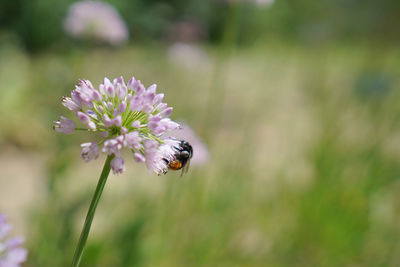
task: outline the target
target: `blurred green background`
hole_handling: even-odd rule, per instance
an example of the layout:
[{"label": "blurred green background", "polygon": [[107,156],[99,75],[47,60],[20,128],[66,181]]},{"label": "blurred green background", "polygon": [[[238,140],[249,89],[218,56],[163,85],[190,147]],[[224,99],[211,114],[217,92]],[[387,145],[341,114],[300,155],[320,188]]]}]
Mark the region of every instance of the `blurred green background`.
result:
[{"label": "blurred green background", "polygon": [[172,118],[190,125],[209,148],[209,161],[201,166],[193,166],[186,176],[171,172],[161,177],[149,174],[143,165],[127,161],[127,172],[119,176],[110,176],[96,215],[81,266],[400,266],[400,74],[400,2],[396,0],[321,0],[231,1],[208,0],[196,1],[116,0],[107,2],[116,8],[127,25],[129,41],[117,46],[94,40],[92,36],[75,40],[64,31],[63,22],[73,1],[29,0],[3,1],[0,5],[0,210],[8,214],[16,232],[24,235],[29,252],[27,266],[69,266],[90,200],[105,157],[86,164],[79,158],[80,144],[92,138],[83,132],[67,136],[52,131],[52,123],[59,115],[72,116],[60,103],[61,96],[68,95],[79,78],[89,79],[96,87],[104,77],[135,76],[147,86],[155,82],[174,110]]}]

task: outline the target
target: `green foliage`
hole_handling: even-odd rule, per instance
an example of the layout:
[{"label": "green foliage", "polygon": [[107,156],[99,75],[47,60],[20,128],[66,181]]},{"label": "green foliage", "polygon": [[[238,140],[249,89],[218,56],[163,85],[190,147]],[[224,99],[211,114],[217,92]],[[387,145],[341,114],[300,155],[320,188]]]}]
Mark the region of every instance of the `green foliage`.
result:
[{"label": "green foliage", "polygon": [[[57,114],[68,114],[57,100],[70,92],[78,78],[87,78],[97,86],[105,76],[135,76],[148,85],[155,82],[166,95],[166,100],[174,109],[173,118],[190,124],[206,143],[210,151],[210,161],[202,166],[193,166],[184,178],[173,172],[164,177],[150,176],[142,165],[127,161],[127,173],[119,177],[110,176],[105,188],[82,261],[82,266],[400,266],[399,226],[400,154],[399,51],[391,42],[399,40],[398,1],[347,1],[277,0],[273,6],[261,8],[245,4],[228,7],[221,1],[112,1],[129,25],[133,43],[122,48],[70,45],[60,27],[70,1],[19,1],[0,1],[0,22],[6,34],[0,35],[0,107],[1,115],[0,148],[15,147],[24,152],[47,156],[40,182],[43,191],[36,192],[37,201],[32,201],[26,227],[29,258],[26,266],[66,266],[70,264],[83,222],[104,158],[86,164],[79,157],[79,144],[88,141],[84,132],[65,137],[52,131],[51,124]],[[183,19],[193,20],[204,26],[211,42],[203,49],[209,58],[203,67],[197,61],[191,68],[180,65],[179,58],[168,58],[168,47],[150,41],[165,39],[165,33],[172,23]],[[31,177],[22,167],[16,171],[23,177]],[[6,180],[4,188],[13,183]],[[29,54],[24,48],[38,53]],[[47,49],[60,45],[61,49]],[[214,47],[212,42],[223,43]]]},{"label": "green foliage", "polygon": [[[226,20],[232,7],[238,10],[238,40],[240,44],[250,44],[261,38],[292,40],[302,43],[327,43],[333,40],[360,41],[377,43],[388,42],[398,43],[400,26],[398,18],[399,2],[395,0],[370,1],[345,0],[335,1],[323,0],[319,1],[307,0],[276,0],[274,4],[268,7],[254,5],[249,1],[229,6],[227,1],[204,0],[200,1],[193,0],[187,1],[176,0],[172,1],[158,0],[149,1],[139,0],[134,1],[126,0],[109,0],[108,2],[116,7],[126,22],[131,34],[131,38],[134,43],[152,40],[169,40],[169,29],[174,23],[182,21],[194,22],[203,28],[209,40],[216,42],[220,41],[226,28]],[[57,5],[51,0],[19,0],[17,1],[0,1],[0,23],[2,30],[11,32],[17,36],[22,44],[30,51],[44,50],[50,47],[62,47],[70,45],[61,26],[66,15],[69,5],[76,1],[68,0],[57,1]]]},{"label": "green foliage", "polygon": [[[50,121],[55,119],[56,100],[71,88],[77,75],[99,82],[103,75],[135,75],[147,85],[154,80],[165,91],[168,103],[174,107],[174,118],[183,118],[205,137],[211,154],[210,162],[200,167],[193,166],[187,176],[181,178],[173,172],[164,177],[149,176],[140,164],[127,163],[128,172],[122,176],[109,178],[97,212],[82,262],[83,266],[336,266],[350,265],[371,266],[397,266],[400,262],[397,252],[400,228],[397,223],[399,202],[399,132],[398,79],[397,52],[388,47],[372,63],[363,59],[375,57],[376,50],[359,46],[324,48],[317,51],[293,46],[271,45],[236,51],[220,73],[222,104],[220,118],[214,122],[205,120],[207,95],[215,91],[209,69],[194,71],[174,65],[166,60],[164,47],[130,47],[120,50],[74,50],[64,54],[43,54],[31,59],[29,71],[30,82],[25,92],[29,94],[29,105],[23,105],[28,98],[20,98],[19,114],[26,114],[34,106],[40,106],[40,115],[35,122],[46,120],[49,129],[45,138],[36,144],[35,149],[51,155],[43,180],[46,190],[45,201],[31,204],[33,210],[28,229],[29,266],[69,266],[103,159],[85,164],[79,158],[79,142],[86,142],[85,135],[63,136],[50,132]],[[57,68],[64,71],[56,83],[51,74],[58,73]],[[32,130],[31,135],[36,136],[41,130]],[[210,56],[219,50],[209,48]]]}]

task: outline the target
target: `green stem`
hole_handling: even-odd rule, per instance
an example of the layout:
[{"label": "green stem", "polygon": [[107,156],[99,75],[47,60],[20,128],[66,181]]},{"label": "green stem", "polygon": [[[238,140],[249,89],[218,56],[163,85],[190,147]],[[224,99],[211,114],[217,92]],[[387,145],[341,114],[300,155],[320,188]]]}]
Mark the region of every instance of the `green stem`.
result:
[{"label": "green stem", "polygon": [[76,248],[72,264],[71,267],[79,267],[85,245],[89,234],[90,229],[97,206],[101,196],[109,174],[111,167],[111,161],[115,155],[109,155],[107,158],[100,177],[94,194],[87,214],[82,231],[80,237],[79,241]]}]

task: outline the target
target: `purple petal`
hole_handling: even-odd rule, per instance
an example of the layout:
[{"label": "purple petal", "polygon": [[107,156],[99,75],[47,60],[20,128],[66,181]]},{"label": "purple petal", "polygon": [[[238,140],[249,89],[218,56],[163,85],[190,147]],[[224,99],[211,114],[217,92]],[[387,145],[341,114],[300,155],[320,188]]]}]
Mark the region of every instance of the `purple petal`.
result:
[{"label": "purple petal", "polygon": [[121,157],[115,157],[111,162],[110,164],[114,174],[118,175],[124,172],[125,170],[124,159]]},{"label": "purple petal", "polygon": [[90,117],[86,114],[82,112],[78,111],[76,114],[78,118],[82,123],[86,124],[90,121]]},{"label": "purple petal", "polygon": [[161,112],[159,114],[160,117],[165,118],[170,116],[173,110],[173,108],[171,107],[169,107],[165,109]]},{"label": "purple petal", "polygon": [[141,163],[141,162],[145,162],[145,158],[142,154],[135,152],[134,154],[134,158],[136,162]]}]

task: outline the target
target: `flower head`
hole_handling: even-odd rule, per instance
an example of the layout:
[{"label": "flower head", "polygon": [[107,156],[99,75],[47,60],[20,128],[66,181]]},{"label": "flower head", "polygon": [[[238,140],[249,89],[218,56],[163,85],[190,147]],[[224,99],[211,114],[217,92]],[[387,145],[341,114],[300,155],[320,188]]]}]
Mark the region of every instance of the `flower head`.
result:
[{"label": "flower head", "polygon": [[98,142],[90,142],[82,144],[81,157],[87,162],[98,157],[99,153],[99,146],[102,146],[101,151],[109,155],[115,156],[111,163],[114,174],[119,174],[125,171],[125,162],[121,152],[125,149],[130,150],[133,154],[133,158],[138,162],[146,162],[148,169],[158,174],[162,174],[168,172],[168,162],[172,160],[176,151],[170,147],[175,143],[172,139],[162,137],[167,132],[177,129],[181,126],[169,118],[173,108],[162,102],[165,94],[157,94],[155,83],[146,89],[141,82],[132,77],[127,83],[120,77],[110,81],[107,77],[97,90],[89,80],[81,80],[71,93],[71,97],[64,97],[61,104],[74,113],[84,128],[76,128],[75,123],[63,117],[55,123],[55,129],[60,133],[70,134],[75,130],[83,130],[91,132],[99,132],[103,138]]},{"label": "flower head", "polygon": [[120,16],[116,9],[112,6],[106,3],[94,1],[83,1],[72,4],[69,9],[67,17],[64,22],[64,27],[67,33],[76,38],[88,38],[96,41],[108,43],[112,45],[118,45],[127,41],[129,37],[128,29],[125,23]]},{"label": "flower head", "polygon": [[13,227],[7,223],[7,219],[4,214],[0,214],[0,266],[9,267],[17,267],[21,265],[26,259],[27,255],[27,251],[21,247],[24,241],[22,237],[16,237],[6,238]]}]

